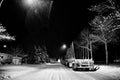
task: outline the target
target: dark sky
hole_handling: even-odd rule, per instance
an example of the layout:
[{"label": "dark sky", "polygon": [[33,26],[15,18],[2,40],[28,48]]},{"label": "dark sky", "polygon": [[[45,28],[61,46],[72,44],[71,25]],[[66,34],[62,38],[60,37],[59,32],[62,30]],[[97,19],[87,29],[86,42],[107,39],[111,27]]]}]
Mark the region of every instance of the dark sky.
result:
[{"label": "dark sky", "polygon": [[[23,8],[17,0],[4,0],[4,4],[3,2],[1,9],[0,7],[0,21],[7,29],[10,34],[16,36],[16,41],[10,43],[8,44],[16,45],[20,45],[26,49],[31,49],[31,46],[36,45],[44,45],[44,43],[47,47],[50,55],[60,55],[60,46],[64,43],[68,45],[74,40],[75,40],[82,29],[87,27],[89,26],[88,23],[90,20],[94,18],[94,13],[88,11],[87,7],[88,8],[92,5],[93,5],[103,1],[101,0],[81,0],[83,1],[77,0],[54,0],[52,7],[50,16],[49,20],[47,20],[44,14],[45,14],[45,12],[41,12],[38,8],[38,13],[36,14],[34,14],[34,12],[28,9]],[[22,0],[18,0],[20,1]],[[45,24],[47,25],[44,25]]]}]

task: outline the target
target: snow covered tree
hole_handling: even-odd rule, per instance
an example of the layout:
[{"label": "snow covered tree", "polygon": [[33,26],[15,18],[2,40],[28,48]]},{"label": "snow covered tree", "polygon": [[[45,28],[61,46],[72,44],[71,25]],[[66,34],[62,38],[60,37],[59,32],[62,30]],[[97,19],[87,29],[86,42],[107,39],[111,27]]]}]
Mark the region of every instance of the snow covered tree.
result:
[{"label": "snow covered tree", "polygon": [[110,10],[112,10],[116,12],[119,12],[119,6],[115,3],[118,3],[114,1],[116,0],[112,1],[114,0],[108,0],[105,2],[103,2],[97,5],[90,6],[92,7],[87,9],[91,10],[89,11],[94,11],[98,13],[98,15],[102,15]]},{"label": "snow covered tree", "polygon": [[49,61],[49,56],[48,56],[46,47],[43,47],[43,48],[39,46],[35,46],[34,49],[35,47],[35,55],[34,55],[36,58],[36,60],[37,58],[36,63],[44,62],[42,63],[47,62]]},{"label": "snow covered tree", "polygon": [[[119,10],[117,5],[116,7],[116,5],[112,0],[108,0],[108,3],[109,1],[110,5],[104,3],[104,4],[102,3],[96,6],[96,5],[91,8],[90,10],[98,12],[98,15],[96,16],[95,17],[90,23],[91,27],[92,25],[93,33],[97,36],[99,36],[99,41],[103,42],[105,44],[106,60],[106,64],[108,64],[108,49],[107,45],[108,47],[107,43],[116,41],[117,40],[116,36],[117,38],[117,34],[116,33],[119,28],[120,30],[120,15]],[[113,10],[111,12],[105,15],[105,13],[111,11],[109,10]]]},{"label": "snow covered tree", "polygon": [[75,58],[74,45],[73,41],[68,49],[67,48],[66,57],[67,59],[71,59]]},{"label": "snow covered tree", "polygon": [[14,36],[10,36],[6,31],[5,27],[2,26],[2,24],[0,24],[0,40],[15,40],[15,37]]}]

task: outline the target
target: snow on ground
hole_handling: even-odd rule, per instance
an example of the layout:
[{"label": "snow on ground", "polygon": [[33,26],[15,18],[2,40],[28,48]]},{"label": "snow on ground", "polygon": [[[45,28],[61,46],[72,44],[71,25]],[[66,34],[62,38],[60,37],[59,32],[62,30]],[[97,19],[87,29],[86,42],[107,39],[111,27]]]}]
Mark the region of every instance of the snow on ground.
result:
[{"label": "snow on ground", "polygon": [[85,74],[77,75],[72,71],[64,68],[60,68],[58,69],[46,69],[32,72],[28,74],[29,73],[20,76],[14,77],[13,80],[96,80],[94,78],[86,75]]},{"label": "snow on ground", "polygon": [[12,79],[13,80],[120,80],[120,67],[111,66],[107,65],[100,65],[100,69],[96,71],[73,71],[72,69],[64,67],[63,65],[56,63],[57,64],[53,64],[47,63],[49,64],[39,65],[22,65],[16,66],[18,65],[0,67],[0,69],[4,69],[8,71],[4,71],[3,73],[10,76]]},{"label": "snow on ground", "polygon": [[37,71],[37,69],[36,68],[21,66],[23,67],[19,66],[11,66],[9,67],[8,65],[7,67],[3,67],[2,69],[6,69],[8,71],[3,72],[3,74],[10,75],[11,77],[15,77],[23,75],[33,71]]},{"label": "snow on ground", "polygon": [[[90,71],[86,72],[85,71],[86,75],[88,75],[95,78],[95,80],[120,80],[120,67],[113,66],[107,65],[102,65],[98,66],[101,67],[96,71]],[[78,71],[75,73],[79,74],[82,73]]]},{"label": "snow on ground", "polygon": [[97,72],[97,73],[101,73],[107,76],[111,76],[115,78],[119,78],[119,80],[120,80],[120,67],[113,66],[109,66],[108,64],[108,66],[104,65],[102,66],[100,66],[100,68]]}]

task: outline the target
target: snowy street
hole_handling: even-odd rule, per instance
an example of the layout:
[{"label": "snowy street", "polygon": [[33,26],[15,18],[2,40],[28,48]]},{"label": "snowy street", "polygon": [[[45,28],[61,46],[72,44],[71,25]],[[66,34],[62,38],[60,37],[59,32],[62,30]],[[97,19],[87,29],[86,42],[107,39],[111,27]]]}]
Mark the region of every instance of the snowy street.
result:
[{"label": "snowy street", "polygon": [[24,65],[8,66],[0,67],[0,70],[2,74],[8,75],[12,78],[9,80],[120,80],[120,67],[118,67],[104,66],[100,65],[100,69],[96,71],[74,71],[70,68],[67,68],[59,63],[56,63],[52,64],[48,63],[43,65],[36,64],[38,65]]}]

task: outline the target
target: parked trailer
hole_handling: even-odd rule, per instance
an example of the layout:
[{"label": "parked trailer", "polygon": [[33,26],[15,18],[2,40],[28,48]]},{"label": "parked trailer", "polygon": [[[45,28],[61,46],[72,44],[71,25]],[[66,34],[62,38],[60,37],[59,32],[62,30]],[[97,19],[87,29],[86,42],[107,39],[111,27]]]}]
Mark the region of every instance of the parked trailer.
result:
[{"label": "parked trailer", "polygon": [[94,66],[94,61],[91,59],[75,59],[73,63],[72,61],[72,69],[75,70],[79,69],[82,70],[96,70],[98,68]]},{"label": "parked trailer", "polygon": [[[84,48],[85,47],[80,47],[79,50],[78,50],[74,48],[74,44],[73,41],[71,45],[69,49],[68,47],[67,54],[68,54],[66,58],[68,59],[65,59],[65,65],[68,66],[68,67],[73,69],[74,70],[80,69],[83,70],[95,70],[99,69],[99,67],[94,65],[94,61],[92,57],[92,53],[90,56],[88,49]],[[70,53],[71,55],[72,56],[69,55]],[[74,51],[75,50],[77,51]]]}]

